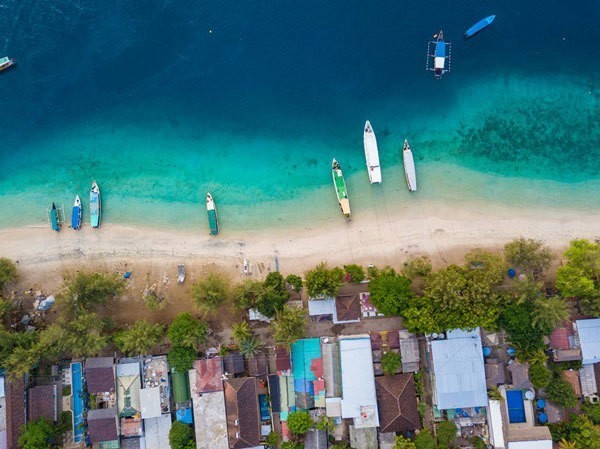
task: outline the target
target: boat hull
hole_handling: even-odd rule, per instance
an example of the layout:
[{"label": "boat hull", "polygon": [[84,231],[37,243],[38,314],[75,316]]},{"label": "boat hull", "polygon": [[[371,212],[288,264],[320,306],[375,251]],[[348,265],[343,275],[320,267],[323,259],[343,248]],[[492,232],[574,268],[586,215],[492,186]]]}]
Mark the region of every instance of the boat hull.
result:
[{"label": "boat hull", "polygon": [[375,134],[369,121],[367,120],[365,124],[363,139],[364,141],[364,149],[370,184],[381,183],[382,181],[381,169],[379,160],[377,140]]},{"label": "boat hull", "polygon": [[207,205],[207,214],[210,232],[210,235],[219,235],[219,226],[218,215],[215,203],[211,195],[207,193],[206,207]]},{"label": "boat hull", "polygon": [[53,202],[51,209],[50,210],[50,219],[52,230],[56,231],[56,232],[60,231],[60,222],[58,214],[58,210]]},{"label": "boat hull", "polygon": [[72,222],[71,227],[76,230],[78,230],[81,228],[82,220],[82,208],[79,206],[73,206],[72,213]]},{"label": "boat hull", "polygon": [[412,192],[417,191],[417,184],[416,173],[413,154],[407,141],[405,141],[403,152],[403,159],[405,174],[408,190]]},{"label": "boat hull", "polygon": [[332,177],[335,190],[338,201],[342,214],[347,218],[349,218],[351,214],[350,206],[347,189],[344,177],[341,169],[339,165],[334,158],[332,165]]},{"label": "boat hull", "polygon": [[101,217],[101,196],[99,188],[94,180],[90,194],[90,217],[91,225],[94,229],[100,227]]},{"label": "boat hull", "polygon": [[465,36],[467,39],[473,36],[489,26],[494,20],[495,19],[495,15],[491,16],[489,16],[481,20],[471,27],[465,32]]}]

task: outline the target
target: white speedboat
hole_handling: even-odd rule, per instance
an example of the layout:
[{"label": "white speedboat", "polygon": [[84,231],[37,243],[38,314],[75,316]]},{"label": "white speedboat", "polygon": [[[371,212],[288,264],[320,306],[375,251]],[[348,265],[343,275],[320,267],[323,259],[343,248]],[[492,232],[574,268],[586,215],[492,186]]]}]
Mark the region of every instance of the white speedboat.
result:
[{"label": "white speedboat", "polygon": [[380,162],[379,161],[378,148],[375,134],[369,121],[367,119],[364,129],[364,148],[370,183],[381,183],[382,181]]},{"label": "white speedboat", "polygon": [[405,139],[403,149],[403,158],[406,180],[409,191],[417,191],[417,186],[416,173],[413,155],[409,143]]}]

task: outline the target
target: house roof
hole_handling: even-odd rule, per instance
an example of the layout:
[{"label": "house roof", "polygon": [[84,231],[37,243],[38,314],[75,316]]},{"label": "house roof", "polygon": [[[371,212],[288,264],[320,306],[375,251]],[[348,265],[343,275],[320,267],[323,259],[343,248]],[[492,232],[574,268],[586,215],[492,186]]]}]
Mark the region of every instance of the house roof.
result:
[{"label": "house roof", "polygon": [[521,363],[514,361],[513,363],[509,364],[507,369],[510,371],[512,379],[512,384],[514,388],[521,389],[528,389],[532,387],[528,374],[529,365],[526,363]]},{"label": "house roof", "polygon": [[431,340],[431,348],[435,381],[436,404],[439,410],[483,406],[487,405],[487,393],[481,339],[478,328],[473,331],[452,330],[447,332],[447,340]]},{"label": "house roof", "polygon": [[9,449],[16,449],[21,426],[25,425],[25,409],[24,405],[25,399],[25,388],[23,379],[22,378],[15,380],[10,380],[6,379],[5,383],[6,405],[6,420],[7,444]]},{"label": "house roof", "polygon": [[85,365],[85,375],[87,383],[87,389],[90,394],[95,394],[115,391],[115,380],[114,363],[112,357],[98,357],[96,358],[91,358],[86,360]]},{"label": "house roof", "polygon": [[161,408],[160,387],[154,387],[152,388],[147,388],[141,389],[139,393],[140,399],[140,405],[142,417],[144,419],[155,418],[160,417],[162,412]]},{"label": "house roof", "polygon": [[98,409],[90,410],[87,415],[89,436],[92,443],[97,443],[118,440],[117,422],[116,418],[117,414],[115,408],[111,408],[107,409]]},{"label": "house roof", "polygon": [[579,377],[579,372],[575,370],[564,370],[563,373],[564,378],[571,386],[576,397],[582,397],[582,392],[581,385]]},{"label": "house roof", "polygon": [[38,386],[29,388],[27,397],[28,401],[28,419],[31,421],[36,420],[42,417],[48,418],[51,421],[57,421],[58,417],[57,392],[57,386],[54,384],[50,385]]},{"label": "house roof", "polygon": [[548,427],[544,426],[537,426],[535,427],[531,427],[519,429],[515,428],[511,428],[508,433],[508,449],[552,449],[553,446],[552,441],[551,434]]},{"label": "house roof", "polygon": [[305,434],[304,445],[304,449],[327,449],[328,445],[327,437],[327,433],[324,431],[315,429],[311,429]]},{"label": "house roof", "polygon": [[222,366],[222,362],[220,357],[213,357],[215,358],[196,360],[193,364],[193,368],[196,372],[196,391],[199,393],[203,393],[223,390],[223,386],[222,377],[223,373]]},{"label": "house roof", "polygon": [[190,400],[191,398],[189,387],[189,380],[187,372],[178,372],[173,367],[171,374],[173,400],[175,404],[181,404],[186,402]]},{"label": "house roof", "polygon": [[308,308],[309,316],[333,315],[335,311],[335,298],[328,297],[323,299],[309,299],[308,304]]},{"label": "house roof", "polygon": [[122,365],[117,365],[117,410],[120,417],[131,417],[140,411],[140,399],[141,381],[139,367],[139,363],[130,363]]},{"label": "house roof", "polygon": [[371,346],[372,350],[380,350],[382,346],[382,338],[379,332],[373,332],[371,333],[370,334]]},{"label": "house roof", "polygon": [[270,375],[267,377],[268,383],[268,387],[270,398],[271,408],[273,413],[277,413],[281,412],[281,403],[280,386],[279,375]]},{"label": "house roof", "polygon": [[387,343],[391,350],[392,349],[400,349],[400,343],[399,332],[397,331],[390,331],[388,332],[387,333]]},{"label": "house roof", "polygon": [[416,392],[413,376],[412,374],[399,374],[392,376],[382,376],[375,379],[379,412],[380,432],[410,432],[421,428],[420,419],[417,407]]},{"label": "house roof", "polygon": [[225,381],[225,404],[227,415],[227,425],[229,441],[229,445],[231,449],[240,449],[249,447],[258,446],[260,439],[260,435],[258,405],[258,400],[256,388],[256,383],[254,378],[246,377],[248,378],[233,378]]},{"label": "house roof", "polygon": [[291,359],[289,351],[283,347],[277,347],[275,350],[275,359],[276,369],[278,372],[282,371],[286,371],[291,369]]},{"label": "house roof", "polygon": [[331,342],[329,343],[322,343],[321,347],[323,362],[323,377],[325,381],[326,391],[326,397],[341,397],[341,375],[340,368],[339,347],[336,342]]},{"label": "house roof", "polygon": [[166,414],[155,418],[144,419],[144,428],[146,449],[160,449],[169,448],[169,432],[172,425],[171,414]]},{"label": "house roof", "polygon": [[562,326],[555,328],[550,337],[550,341],[552,349],[561,349],[566,350],[572,348],[572,338],[574,334],[573,330],[573,326],[571,322],[565,321]]},{"label": "house roof", "polygon": [[420,355],[417,338],[414,334],[410,333],[406,330],[402,330],[398,332],[399,336],[399,344],[402,361],[402,372],[415,372],[419,370]]},{"label": "house roof", "polygon": [[487,386],[490,387],[496,387],[506,382],[505,369],[504,363],[497,361],[492,361],[488,359],[485,364],[485,371]]},{"label": "house roof", "polygon": [[354,424],[357,428],[368,427],[377,427],[379,424],[373,367],[370,337],[366,335],[359,335],[355,336],[340,337],[339,341],[340,351],[342,383],[342,418],[354,418]]},{"label": "house roof", "polygon": [[224,371],[232,375],[243,373],[245,369],[244,364],[244,359],[241,354],[236,352],[237,353],[233,353],[223,356],[222,357]]},{"label": "house roof", "polygon": [[595,365],[586,364],[582,366],[579,371],[582,393],[583,396],[591,396],[597,394],[598,389],[595,371]]},{"label": "house roof", "polygon": [[600,363],[597,363],[593,365],[594,369],[594,373],[597,387],[598,391],[600,391]]},{"label": "house roof", "polygon": [[345,322],[360,321],[361,313],[360,301],[358,292],[355,293],[338,295],[335,300],[335,322]]},{"label": "house roof", "polygon": [[[222,390],[202,393],[197,390],[198,382],[198,371],[194,369],[189,371],[190,388],[192,395],[192,399],[194,418],[194,423],[197,448],[224,449],[228,449],[227,429],[227,425],[224,394]],[[219,377],[219,381],[223,384]]]},{"label": "house roof", "polygon": [[576,321],[577,331],[579,338],[582,354],[582,364],[591,364],[600,362],[600,318],[595,319],[579,320]]},{"label": "house roof", "polygon": [[259,353],[253,358],[246,361],[248,368],[248,373],[252,376],[262,376],[268,374],[268,360],[265,353]]}]

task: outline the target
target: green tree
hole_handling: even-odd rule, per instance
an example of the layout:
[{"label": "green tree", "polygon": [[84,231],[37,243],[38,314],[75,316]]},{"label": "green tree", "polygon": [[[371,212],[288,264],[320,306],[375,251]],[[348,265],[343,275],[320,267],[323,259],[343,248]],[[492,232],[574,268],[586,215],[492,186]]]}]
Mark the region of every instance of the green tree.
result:
[{"label": "green tree", "polygon": [[180,421],[174,421],[169,432],[169,442],[171,449],[196,449],[194,430],[188,425]]},{"label": "green tree", "polygon": [[118,332],[113,335],[113,341],[120,351],[127,355],[147,355],[153,347],[158,344],[164,334],[164,326],[161,324],[154,324],[150,323],[146,320],[138,320],[131,328]]},{"label": "green tree", "polygon": [[336,296],[340,288],[343,276],[343,271],[338,268],[329,269],[325,262],[322,262],[313,269],[306,272],[305,277],[307,290],[309,297],[316,298],[326,296],[332,297]]},{"label": "green tree", "polygon": [[593,403],[585,402],[583,406],[583,411],[590,419],[595,425],[600,425],[600,403]]},{"label": "green tree", "polygon": [[96,356],[108,345],[109,337],[103,334],[104,328],[104,324],[95,313],[80,313],[75,320],[70,321],[66,326],[67,330],[65,344],[73,358],[78,358]]},{"label": "green tree", "polygon": [[301,292],[299,291],[302,289],[303,283],[302,279],[299,275],[291,274],[286,277],[286,282],[297,292]]},{"label": "green tree", "polygon": [[555,327],[559,325],[564,321],[569,318],[570,314],[569,308],[567,302],[559,296],[554,296],[549,298],[541,297],[535,300],[533,308],[532,319],[532,325],[545,335],[549,335],[553,331]]},{"label": "green tree", "polygon": [[188,312],[182,312],[173,321],[169,327],[167,335],[173,345],[197,349],[198,346],[206,341],[208,330],[206,323],[197,320]]},{"label": "green tree", "polygon": [[262,285],[266,288],[270,287],[274,289],[279,292],[282,292],[286,291],[285,284],[285,280],[283,276],[278,272],[270,272],[266,277]]},{"label": "green tree", "polygon": [[313,426],[313,421],[308,412],[299,411],[289,413],[287,424],[289,429],[292,434],[297,435],[303,435],[310,430]]},{"label": "green tree", "polygon": [[267,436],[265,440],[265,444],[267,445],[269,449],[274,449],[278,446],[280,439],[280,435],[273,431],[271,431]]},{"label": "green tree", "polygon": [[531,239],[526,239],[522,237],[509,242],[504,247],[504,253],[505,259],[508,265],[517,269],[535,279],[539,277],[545,271],[549,268],[554,257],[549,247],[545,246],[542,241]]},{"label": "green tree", "polygon": [[298,442],[294,441],[285,441],[287,442],[282,442],[281,447],[281,449],[304,449],[304,445]]},{"label": "green tree", "polygon": [[479,249],[475,249],[465,255],[466,267],[469,280],[480,283],[485,286],[492,287],[502,284],[506,271],[506,265],[502,257],[491,252]]},{"label": "green tree", "polygon": [[396,440],[395,444],[394,449],[416,449],[416,445],[415,444],[412,440],[401,435],[397,436],[396,435]]},{"label": "green tree", "polygon": [[329,417],[327,416],[321,416],[320,420],[319,421],[315,426],[317,430],[325,431],[326,432],[331,433],[333,432],[335,428],[335,424],[333,420]]},{"label": "green tree", "polygon": [[232,295],[235,303],[242,310],[256,307],[263,290],[263,285],[261,282],[249,279],[246,279],[235,287]]},{"label": "green tree", "polygon": [[265,286],[259,298],[258,304],[256,306],[256,310],[263,315],[269,318],[274,317],[276,313],[282,310],[290,295],[287,290],[280,291],[276,287],[270,286]]},{"label": "green tree", "polygon": [[218,274],[212,273],[207,276],[207,278],[196,282],[192,287],[191,294],[195,304],[198,309],[206,314],[215,312],[228,298],[229,284],[229,280]]},{"label": "green tree", "polygon": [[363,281],[366,277],[365,272],[362,266],[355,264],[350,264],[348,265],[344,265],[344,269],[346,277],[353,283],[359,283]]},{"label": "green tree", "polygon": [[0,297],[0,322],[2,322],[8,313],[12,311],[14,308],[12,302],[2,297]]},{"label": "green tree", "polygon": [[552,373],[544,364],[540,363],[532,363],[529,368],[529,377],[533,386],[537,389],[544,388],[548,385],[552,378]]},{"label": "green tree", "polygon": [[563,439],[560,440],[558,445],[558,449],[578,449],[577,444],[576,442],[572,442],[568,441],[563,438]]},{"label": "green tree", "polygon": [[255,337],[251,335],[251,337],[245,339],[240,342],[239,347],[239,352],[247,359],[254,359],[256,355],[258,355],[262,346],[261,342]]},{"label": "green tree", "polygon": [[24,347],[18,346],[11,352],[7,359],[4,360],[2,364],[6,369],[8,374],[11,379],[18,379],[29,373],[33,368],[37,366],[41,357],[41,354],[36,346],[32,347]]},{"label": "green tree", "polygon": [[569,423],[565,426],[567,435],[566,440],[567,441],[575,443],[577,448],[594,449],[600,449],[600,427],[594,425],[588,416],[582,415],[577,415],[571,414]]},{"label": "green tree", "polygon": [[548,399],[565,408],[571,408],[575,407],[577,403],[577,399],[570,384],[558,377],[554,377],[549,383],[545,390],[546,395]]},{"label": "green tree", "polygon": [[450,446],[455,440],[457,436],[457,428],[453,421],[443,421],[438,424],[437,436],[438,442],[443,446]]},{"label": "green tree", "polygon": [[428,429],[422,429],[419,433],[414,439],[415,445],[417,449],[437,449],[437,444],[435,439],[431,433]]},{"label": "green tree", "polygon": [[392,269],[388,272],[380,275],[371,281],[370,286],[370,300],[379,312],[387,316],[396,316],[402,313],[408,306],[411,300],[414,296],[411,286],[411,282],[408,278],[396,274]]},{"label": "green tree", "polygon": [[32,421],[21,427],[21,434],[18,439],[19,447],[23,449],[53,449],[59,447],[53,444],[53,439],[57,436],[52,422],[46,418],[42,418]]},{"label": "green tree", "polygon": [[473,449],[487,449],[488,446],[487,445],[482,438],[483,437],[474,437],[470,440],[473,445]]},{"label": "green tree", "polygon": [[285,307],[284,309],[276,314],[275,319],[271,324],[274,332],[274,339],[276,343],[283,344],[289,347],[294,341],[305,337],[306,333],[306,327],[307,323],[306,316],[303,310],[297,308]]},{"label": "green tree", "polygon": [[252,329],[247,321],[241,321],[241,322],[233,324],[233,336],[236,341],[238,345],[243,341],[253,336]]},{"label": "green tree", "polygon": [[412,280],[419,278],[427,278],[431,274],[432,270],[432,266],[431,262],[428,258],[424,257],[416,257],[408,260],[402,270],[402,274],[408,278]]},{"label": "green tree", "polygon": [[104,304],[121,293],[124,287],[123,282],[114,274],[90,273],[81,272],[73,276],[67,278],[64,291],[58,295],[57,299],[67,317],[75,316],[80,312],[93,312],[98,305]]},{"label": "green tree", "polygon": [[197,357],[197,353],[195,349],[189,347],[173,346],[167,356],[168,362],[176,371],[182,372],[186,372],[192,368],[193,364]]},{"label": "green tree", "polygon": [[6,285],[17,278],[17,270],[15,265],[10,259],[4,258],[0,258],[0,292],[3,291]]},{"label": "green tree", "polygon": [[399,353],[389,351],[385,353],[382,357],[381,362],[381,366],[382,370],[385,375],[393,375],[397,372],[401,365],[401,357]]},{"label": "green tree", "polygon": [[499,323],[505,330],[508,335],[509,341],[517,348],[522,351],[526,352],[544,347],[543,338],[543,333],[532,325],[533,315],[533,304],[529,303],[523,303],[519,304],[510,304],[505,307],[500,318]]}]

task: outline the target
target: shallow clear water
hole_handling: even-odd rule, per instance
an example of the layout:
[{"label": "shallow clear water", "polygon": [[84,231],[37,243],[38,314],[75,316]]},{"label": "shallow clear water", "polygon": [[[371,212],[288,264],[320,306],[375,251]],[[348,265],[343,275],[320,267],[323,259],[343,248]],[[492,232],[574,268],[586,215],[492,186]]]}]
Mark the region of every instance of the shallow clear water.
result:
[{"label": "shallow clear water", "polygon": [[[254,229],[269,226],[310,227],[340,218],[330,174],[330,160],[336,156],[346,173],[353,214],[384,203],[389,211],[420,199],[456,204],[499,203],[523,208],[542,206],[588,211],[600,207],[600,154],[599,60],[595,57],[595,24],[600,22],[600,9],[594,1],[567,5],[557,0],[538,6],[516,2],[381,2],[376,4],[355,0],[340,2],[156,2],[142,6],[131,2],[0,0],[0,25],[3,32],[2,52],[18,59],[18,68],[0,74],[0,131],[5,139],[0,151],[0,228],[45,223],[45,210],[53,200],[69,210],[75,194],[81,194],[85,209],[90,182],[96,178],[103,192],[104,221],[181,228],[207,227],[203,201],[206,190],[212,192],[218,204],[223,229]],[[443,26],[446,39],[453,42],[452,72],[437,82],[424,70],[426,41]],[[369,118],[378,136],[384,185],[371,187],[368,183],[362,146],[362,125]],[[404,137],[410,140],[417,163],[419,193],[409,196],[404,183],[400,151]],[[498,16],[492,26],[467,42],[461,37],[466,27],[492,12]]]}]

